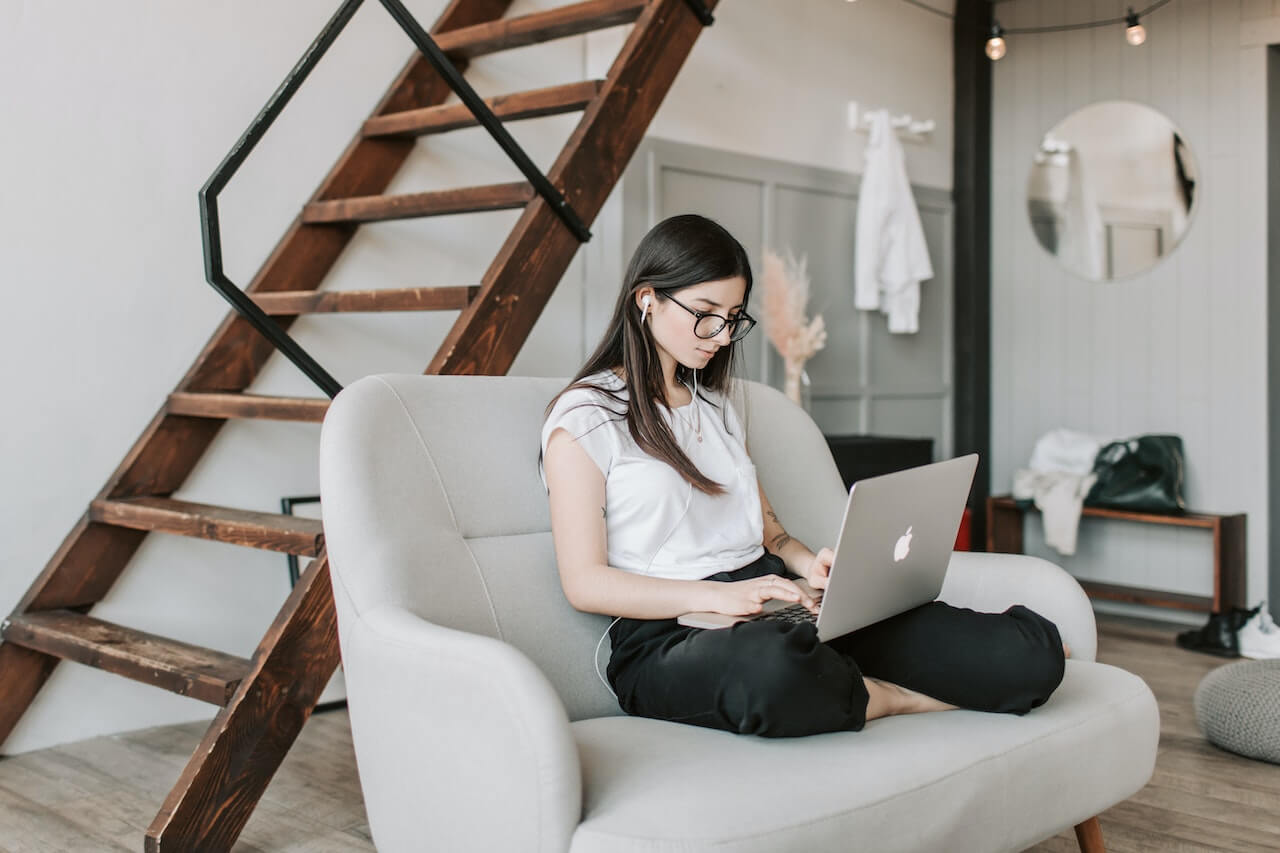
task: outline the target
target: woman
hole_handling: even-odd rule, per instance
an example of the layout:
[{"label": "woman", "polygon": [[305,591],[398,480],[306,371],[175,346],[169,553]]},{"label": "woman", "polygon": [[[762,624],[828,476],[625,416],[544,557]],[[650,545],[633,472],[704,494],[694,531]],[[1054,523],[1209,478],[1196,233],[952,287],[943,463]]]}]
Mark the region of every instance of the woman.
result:
[{"label": "woman", "polygon": [[543,468],[562,589],[578,610],[613,615],[608,680],[628,713],[765,736],[791,736],[864,727],[865,722],[882,716],[957,708],[1024,713],[1045,701],[1063,677],[1064,650],[1055,625],[1021,605],[1000,614],[982,614],[934,602],[823,644],[813,624],[763,620],[740,622],[727,629],[707,630],[678,625],[677,616],[693,611],[756,615],[770,598],[799,603],[814,612],[815,600],[788,575],[825,589],[833,555],[830,547],[814,552],[787,534],[760,487],[746,449],[744,428],[727,395],[737,348],[755,322],[745,311],[753,278],[743,247],[722,226],[696,215],[665,219],[644,237],[631,260],[612,320],[602,342],[575,379],[550,405],[542,432]]}]

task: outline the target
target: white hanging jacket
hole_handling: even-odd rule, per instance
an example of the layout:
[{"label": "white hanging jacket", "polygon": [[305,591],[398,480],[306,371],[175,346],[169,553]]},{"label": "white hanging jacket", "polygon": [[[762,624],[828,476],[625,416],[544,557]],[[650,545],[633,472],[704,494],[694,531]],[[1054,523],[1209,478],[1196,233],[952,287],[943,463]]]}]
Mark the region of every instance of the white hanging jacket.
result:
[{"label": "white hanging jacket", "polygon": [[870,133],[858,202],[855,251],[855,307],[862,310],[879,309],[888,316],[888,331],[895,333],[917,333],[920,298],[920,282],[932,278],[934,274],[918,212],[906,172],[903,151],[886,109],[868,113]]}]

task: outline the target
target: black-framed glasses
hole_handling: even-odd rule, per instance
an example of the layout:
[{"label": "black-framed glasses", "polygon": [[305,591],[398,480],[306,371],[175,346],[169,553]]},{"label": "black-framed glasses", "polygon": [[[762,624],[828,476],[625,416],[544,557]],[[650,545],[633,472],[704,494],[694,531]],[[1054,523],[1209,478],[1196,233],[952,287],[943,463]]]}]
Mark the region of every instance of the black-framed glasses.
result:
[{"label": "black-framed glasses", "polygon": [[726,325],[730,326],[730,340],[734,342],[738,341],[745,337],[756,324],[756,320],[744,311],[740,312],[732,319],[720,314],[705,312],[690,308],[679,301],[669,294],[661,294],[666,298],[678,305],[695,317],[694,333],[698,337],[704,339],[713,338],[723,330]]}]

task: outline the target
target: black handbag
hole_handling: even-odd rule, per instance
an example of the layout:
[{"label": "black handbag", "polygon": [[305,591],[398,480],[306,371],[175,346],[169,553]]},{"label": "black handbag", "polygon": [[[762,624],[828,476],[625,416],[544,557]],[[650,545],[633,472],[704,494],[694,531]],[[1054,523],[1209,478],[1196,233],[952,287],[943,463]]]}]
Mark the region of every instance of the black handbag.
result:
[{"label": "black handbag", "polygon": [[1184,457],[1182,439],[1176,435],[1142,435],[1128,440],[1113,442],[1103,447],[1096,456],[1093,472],[1097,475],[1097,480],[1084,500],[1085,505],[1092,506],[1153,512],[1183,512],[1186,508],[1184,493]]}]

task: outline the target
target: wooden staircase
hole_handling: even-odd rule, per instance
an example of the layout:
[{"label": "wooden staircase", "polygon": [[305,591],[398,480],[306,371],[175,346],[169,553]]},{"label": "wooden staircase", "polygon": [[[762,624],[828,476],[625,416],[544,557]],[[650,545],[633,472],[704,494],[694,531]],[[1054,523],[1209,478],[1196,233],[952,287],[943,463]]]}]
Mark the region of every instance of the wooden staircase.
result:
[{"label": "wooden staircase", "polygon": [[[328,405],[326,398],[286,398],[245,393],[274,348],[238,313],[231,312],[0,629],[0,744],[8,736],[60,660],[75,661],[222,706],[146,834],[147,851],[230,849],[340,661],[322,527],[315,520],[192,503],[173,498],[228,418],[321,422]],[[401,195],[383,194],[419,138],[475,124],[467,108],[443,104],[451,89],[421,55],[414,56],[245,290],[255,304],[285,328],[299,314],[318,312],[454,310],[461,313],[426,369],[426,373],[499,374],[507,371],[580,244],[577,237],[533,186],[523,182]],[[505,122],[577,110],[584,114],[546,177],[587,225],[592,222],[619,178],[704,25],[690,0],[589,0],[522,17],[503,18],[511,0],[452,0],[432,29],[432,38],[462,72],[468,58],[623,24],[635,24],[606,78],[489,98],[490,109]],[[314,557],[249,660],[102,621],[87,614],[113,587],[148,532],[162,532]],[[317,289],[361,222],[522,207],[523,213],[478,285],[338,292]]]}]

